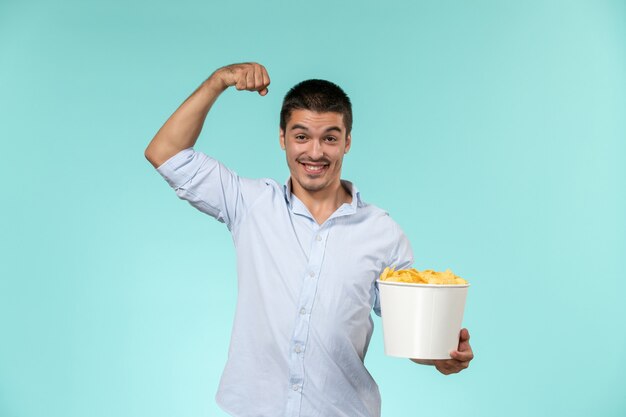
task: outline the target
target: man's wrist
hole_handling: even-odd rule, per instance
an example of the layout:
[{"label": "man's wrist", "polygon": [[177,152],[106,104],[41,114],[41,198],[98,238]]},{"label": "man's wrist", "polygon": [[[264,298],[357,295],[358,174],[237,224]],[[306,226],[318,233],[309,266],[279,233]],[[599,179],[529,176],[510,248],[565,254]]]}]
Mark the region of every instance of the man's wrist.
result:
[{"label": "man's wrist", "polygon": [[208,90],[214,94],[220,94],[226,90],[228,86],[217,73],[216,71],[208,78],[203,82],[202,87]]}]

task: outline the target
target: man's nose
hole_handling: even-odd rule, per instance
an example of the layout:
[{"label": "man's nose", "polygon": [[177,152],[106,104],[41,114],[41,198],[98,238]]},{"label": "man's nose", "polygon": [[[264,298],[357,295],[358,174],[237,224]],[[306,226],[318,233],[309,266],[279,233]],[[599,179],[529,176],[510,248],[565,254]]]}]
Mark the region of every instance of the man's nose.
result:
[{"label": "man's nose", "polygon": [[323,150],[321,140],[314,140],[310,142],[312,144],[310,150],[310,156],[313,160],[317,160],[322,158],[323,154]]}]

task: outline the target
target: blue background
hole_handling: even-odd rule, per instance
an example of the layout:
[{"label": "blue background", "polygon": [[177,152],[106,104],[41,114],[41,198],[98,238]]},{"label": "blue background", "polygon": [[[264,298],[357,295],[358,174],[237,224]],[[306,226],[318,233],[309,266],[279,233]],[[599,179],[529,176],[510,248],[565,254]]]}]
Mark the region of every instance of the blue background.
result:
[{"label": "blue background", "polygon": [[297,1],[235,2],[61,1],[0,1],[0,174],[4,184],[0,199],[0,413],[1,417],[224,416],[213,400],[227,353],[236,293],[235,259],[227,228],[180,201],[144,157],[145,146],[177,106],[216,68],[233,62],[257,61],[265,65],[272,79],[269,96],[227,90],[211,112],[197,146],[245,176],[286,179],[289,173],[278,143],[278,113],[283,95],[296,82],[312,77],[331,79],[348,91],[354,106],[353,146],[344,163],[343,176],[357,183],[365,200],[387,209],[413,242],[417,268],[450,269],[471,281],[464,325],[470,329],[476,357],[467,371],[449,377],[405,360],[384,356],[379,318],[365,363],[381,388],[384,416],[621,416],[626,415],[623,265],[626,252],[626,4],[622,1],[409,1],[367,2]]}]

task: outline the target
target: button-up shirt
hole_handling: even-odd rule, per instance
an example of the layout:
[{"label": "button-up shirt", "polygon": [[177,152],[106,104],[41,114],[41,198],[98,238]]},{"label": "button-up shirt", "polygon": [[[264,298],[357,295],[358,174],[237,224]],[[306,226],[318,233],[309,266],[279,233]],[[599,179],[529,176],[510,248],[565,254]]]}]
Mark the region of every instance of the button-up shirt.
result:
[{"label": "button-up shirt", "polygon": [[307,208],[291,191],[290,179],[284,186],[271,179],[251,179],[241,177],[213,158],[189,148],[176,154],[157,169],[179,196],[201,211],[224,223],[232,234],[237,256],[238,296],[228,356],[216,397],[217,404],[231,415],[239,417],[340,417],[372,417],[380,415],[380,395],[377,385],[363,364],[373,329],[372,310],[380,316],[376,279],[387,265],[405,269],[414,262],[409,242],[400,228],[385,211],[362,201],[358,189],[351,183],[342,179],[342,184],[352,194],[352,202],[343,204],[322,224],[317,223]]}]

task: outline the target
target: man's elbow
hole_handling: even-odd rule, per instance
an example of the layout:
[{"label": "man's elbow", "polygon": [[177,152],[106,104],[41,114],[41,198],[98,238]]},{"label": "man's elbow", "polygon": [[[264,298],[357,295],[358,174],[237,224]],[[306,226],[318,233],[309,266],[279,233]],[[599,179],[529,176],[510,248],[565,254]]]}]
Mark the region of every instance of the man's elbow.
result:
[{"label": "man's elbow", "polygon": [[172,144],[160,142],[156,142],[153,140],[147,147],[144,152],[144,155],[149,162],[156,168],[160,167],[164,163],[184,149],[176,146]]},{"label": "man's elbow", "polygon": [[172,156],[176,153],[175,152],[169,151],[165,149],[160,148],[153,143],[152,143],[145,149],[144,154],[145,158],[156,168],[160,166]]},{"label": "man's elbow", "polygon": [[145,158],[156,168],[159,166],[156,161],[156,157],[153,152],[149,145],[145,150],[144,153]]}]

